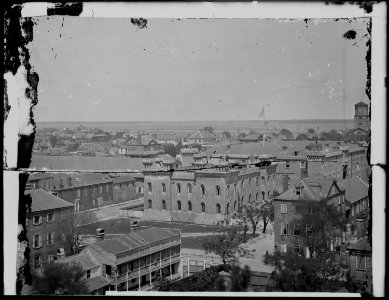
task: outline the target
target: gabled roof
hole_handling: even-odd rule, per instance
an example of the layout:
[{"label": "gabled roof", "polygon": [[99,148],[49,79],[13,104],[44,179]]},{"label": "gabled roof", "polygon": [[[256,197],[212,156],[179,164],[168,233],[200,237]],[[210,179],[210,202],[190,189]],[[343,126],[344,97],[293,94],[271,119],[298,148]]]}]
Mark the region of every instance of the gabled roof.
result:
[{"label": "gabled roof", "polygon": [[368,239],[369,238],[365,237],[361,239],[360,239],[355,243],[351,245],[346,248],[347,250],[356,251],[360,251],[371,252],[372,250],[371,246],[368,241]]},{"label": "gabled roof", "polygon": [[105,277],[101,275],[99,275],[97,276],[88,278],[81,281],[82,282],[84,283],[89,293],[90,293],[104,287],[108,286],[110,283],[110,281]]},{"label": "gabled roof", "polygon": [[44,172],[40,172],[38,173],[31,173],[28,178],[29,181],[38,180],[46,179],[50,178],[54,178],[54,176],[52,174]]},{"label": "gabled roof", "polygon": [[198,138],[199,139],[204,139],[202,138],[209,139],[215,139],[216,137],[216,135],[207,131],[199,130],[198,129],[195,133],[188,137],[190,139]]},{"label": "gabled roof", "polygon": [[[94,185],[103,183],[107,183],[112,182],[112,179],[108,178],[105,177],[108,175],[96,173],[85,173],[83,174],[66,174],[65,176],[58,174],[58,176],[62,176],[62,178],[68,178],[70,177],[72,179],[71,184],[72,182],[72,186],[66,186],[66,181],[64,186],[63,189],[70,188],[77,187],[81,187],[90,185]],[[58,190],[62,189],[62,188],[57,187]]]},{"label": "gabled roof", "polygon": [[70,203],[47,192],[42,189],[37,189],[33,190],[26,190],[24,194],[31,195],[32,201],[31,208],[31,212],[38,212],[48,210],[67,208],[73,207],[74,206]]},{"label": "gabled roof", "polygon": [[[334,178],[326,177],[320,174],[316,174],[316,175],[302,179],[296,183],[292,185],[283,193],[274,199],[280,200],[301,201],[319,201],[323,198],[327,197],[332,187],[336,184]],[[300,194],[301,195],[297,195],[295,191],[297,186],[302,187]]]},{"label": "gabled roof", "polygon": [[133,177],[129,175],[123,175],[125,176],[121,176],[112,178],[113,184],[116,184],[128,182],[133,182],[137,180]]},{"label": "gabled roof", "polygon": [[123,145],[124,146],[137,145],[141,145],[139,146],[144,145],[139,141],[140,140],[132,136],[129,136],[126,141]]},{"label": "gabled roof", "polygon": [[369,185],[363,181],[363,180],[358,177],[351,177],[353,178],[346,179],[339,183],[339,184],[346,192],[345,191],[345,196],[346,200],[350,202],[351,204],[364,198],[369,196],[368,195]]}]

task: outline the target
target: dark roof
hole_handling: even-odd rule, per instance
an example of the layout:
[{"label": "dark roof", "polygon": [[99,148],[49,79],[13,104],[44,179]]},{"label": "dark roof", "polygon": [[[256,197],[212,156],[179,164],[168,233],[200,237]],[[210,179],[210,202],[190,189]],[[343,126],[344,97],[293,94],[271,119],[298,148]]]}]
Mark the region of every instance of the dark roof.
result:
[{"label": "dark roof", "polygon": [[356,102],[355,106],[367,106],[369,105],[361,101],[357,103]]},{"label": "dark roof", "polygon": [[368,239],[369,238],[365,237],[361,239],[360,239],[355,243],[347,247],[346,249],[352,251],[362,251],[371,252],[372,250],[371,246],[368,241]]},{"label": "dark roof", "polygon": [[40,173],[31,173],[28,178],[28,180],[32,181],[35,180],[39,180],[43,179],[52,178],[54,177],[52,174],[43,172],[38,172]]},{"label": "dark roof", "polygon": [[133,177],[128,175],[123,175],[125,176],[116,177],[112,178],[113,184],[116,184],[128,182],[133,182],[137,180]]},{"label": "dark roof", "polygon": [[101,250],[107,253],[112,254],[116,254],[150,244],[150,243],[158,241],[175,236],[179,235],[181,231],[174,229],[169,229],[154,227],[150,227],[148,228],[139,230],[114,238],[107,240],[99,241],[89,245],[97,251]]},{"label": "dark roof", "polygon": [[89,293],[90,293],[104,287],[109,285],[110,283],[110,281],[108,279],[101,275],[99,275],[95,277],[91,277],[83,280],[81,282],[85,283],[85,285]]},{"label": "dark roof", "polygon": [[36,212],[48,210],[59,209],[72,207],[74,206],[70,203],[47,192],[42,189],[37,189],[33,190],[29,190],[25,191],[25,194],[30,195],[31,195],[32,199],[31,212]]},{"label": "dark roof", "polygon": [[368,196],[369,185],[362,180],[358,177],[351,177],[353,178],[346,179],[339,183],[340,186],[345,189],[345,196],[346,200],[350,202],[351,204]]},{"label": "dark roof", "polygon": [[95,268],[100,266],[100,264],[93,256],[89,251],[85,251],[78,254],[70,256],[67,257],[62,260],[56,261],[59,263],[74,263],[81,266],[85,271],[88,270]]},{"label": "dark roof", "polygon": [[[71,177],[72,181],[72,186],[70,187],[65,186],[63,189],[93,185],[103,183],[107,183],[112,182],[112,178],[106,178],[107,174],[91,173],[86,173],[84,174],[67,174],[67,178]],[[57,187],[58,190],[62,188]]]}]

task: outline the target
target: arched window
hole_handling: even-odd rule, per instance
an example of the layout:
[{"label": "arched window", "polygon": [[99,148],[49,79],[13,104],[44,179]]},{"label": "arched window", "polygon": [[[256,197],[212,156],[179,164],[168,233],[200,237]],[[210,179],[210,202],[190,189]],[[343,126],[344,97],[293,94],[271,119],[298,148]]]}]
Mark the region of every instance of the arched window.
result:
[{"label": "arched window", "polygon": [[227,196],[229,196],[229,185],[227,185],[226,192]]},{"label": "arched window", "polygon": [[256,194],[256,202],[258,199],[258,191]]},{"label": "arched window", "polygon": [[241,201],[242,204],[244,201],[244,196],[242,196]]},{"label": "arched window", "polygon": [[242,180],[241,183],[241,190],[245,189],[244,188],[244,180]]},{"label": "arched window", "polygon": [[181,210],[181,201],[177,201],[177,210]]},{"label": "arched window", "polygon": [[201,211],[204,212],[205,212],[205,203],[202,202],[201,205]]},{"label": "arched window", "polygon": [[228,216],[229,212],[230,203],[227,203],[226,209],[226,213]]},{"label": "arched window", "polygon": [[181,192],[181,184],[178,183],[177,186],[177,193],[180,194]]},{"label": "arched window", "polygon": [[262,191],[262,200],[265,200],[265,193],[266,192]]},{"label": "arched window", "polygon": [[162,209],[165,210],[166,210],[166,201],[164,200],[162,200]]},{"label": "arched window", "polygon": [[192,205],[191,201],[188,201],[188,211],[192,211]]},{"label": "arched window", "polygon": [[251,178],[249,178],[248,183],[249,188],[251,185]]},{"label": "arched window", "polygon": [[216,185],[216,195],[220,195],[220,186],[218,185]]},{"label": "arched window", "polygon": [[192,194],[192,185],[190,184],[187,185],[188,193],[188,194]]},{"label": "arched window", "polygon": [[259,176],[257,176],[256,179],[256,185],[259,186]]},{"label": "arched window", "polygon": [[234,203],[234,207],[233,205],[234,211],[236,211],[236,205],[237,203],[235,199]]},{"label": "arched window", "polygon": [[162,192],[165,193],[166,193],[166,184],[164,183],[162,183]]},{"label": "arched window", "polygon": [[267,194],[269,200],[270,197],[270,192],[269,190]]},{"label": "arched window", "polygon": [[221,207],[219,203],[217,203],[216,206],[216,213],[219,214],[221,213]]},{"label": "arched window", "polygon": [[248,198],[248,201],[250,204],[251,200],[251,193]]},{"label": "arched window", "polygon": [[148,191],[151,192],[152,192],[152,185],[149,181],[148,186]]},{"label": "arched window", "polygon": [[152,209],[152,201],[150,198],[148,201],[148,208],[151,209]]},{"label": "arched window", "polygon": [[205,194],[205,187],[203,184],[199,187],[201,188],[201,196],[204,196]]}]

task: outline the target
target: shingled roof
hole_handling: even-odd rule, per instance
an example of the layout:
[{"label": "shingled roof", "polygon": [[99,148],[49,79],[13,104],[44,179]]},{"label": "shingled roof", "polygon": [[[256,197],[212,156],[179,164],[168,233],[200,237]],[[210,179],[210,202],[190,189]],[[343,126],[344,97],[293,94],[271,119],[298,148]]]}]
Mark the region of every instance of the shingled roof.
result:
[{"label": "shingled roof", "polygon": [[365,237],[359,240],[355,243],[347,247],[346,249],[350,251],[360,251],[371,252],[372,250],[370,243],[369,244],[368,239],[369,238]]},{"label": "shingled roof", "polygon": [[358,177],[351,177],[353,178],[346,179],[339,183],[340,186],[345,189],[345,196],[346,200],[350,202],[351,204],[364,198],[369,196],[368,195],[369,185],[363,181],[363,180]]}]

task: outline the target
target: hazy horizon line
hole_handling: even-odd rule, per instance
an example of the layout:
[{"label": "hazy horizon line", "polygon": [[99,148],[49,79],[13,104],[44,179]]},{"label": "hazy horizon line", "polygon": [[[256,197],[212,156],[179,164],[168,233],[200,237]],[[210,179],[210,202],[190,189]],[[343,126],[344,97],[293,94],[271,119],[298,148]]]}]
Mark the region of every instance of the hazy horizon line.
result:
[{"label": "hazy horizon line", "polygon": [[[147,120],[139,121],[135,121],[123,120],[121,121],[35,121],[35,123],[113,123],[134,122],[146,122],[150,123],[155,122],[256,122],[260,121],[261,122],[265,122],[262,120],[208,120],[198,120],[200,121],[194,120],[181,120],[169,121],[165,120],[157,121],[145,121]],[[278,122],[283,121],[351,121],[355,120],[353,118],[347,119],[319,119],[315,118],[317,119],[278,119],[266,120],[267,122],[276,121]]]}]

